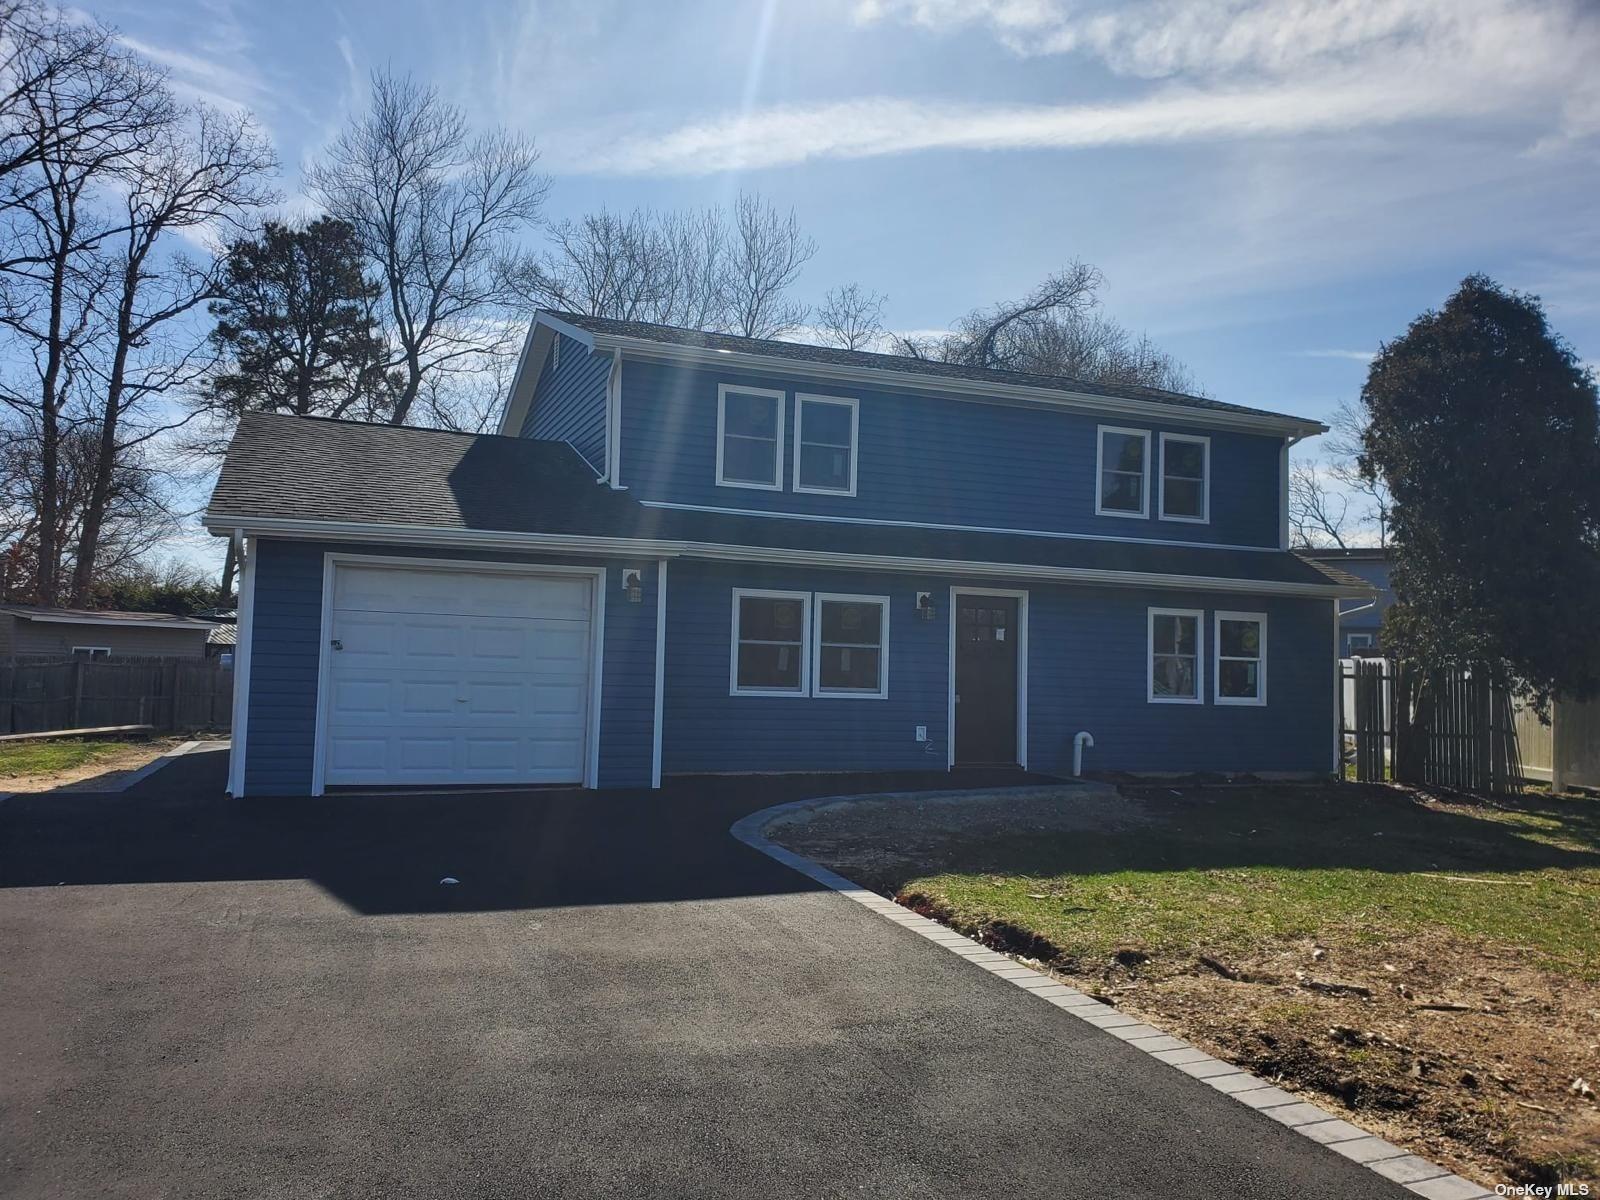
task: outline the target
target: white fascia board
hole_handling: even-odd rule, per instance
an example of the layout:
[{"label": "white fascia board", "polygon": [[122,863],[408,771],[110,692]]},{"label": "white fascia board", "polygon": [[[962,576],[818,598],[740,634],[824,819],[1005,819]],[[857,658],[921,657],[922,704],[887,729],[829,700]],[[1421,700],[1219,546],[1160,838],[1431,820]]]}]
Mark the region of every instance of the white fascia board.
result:
[{"label": "white fascia board", "polygon": [[129,619],[123,618],[103,619],[90,616],[63,614],[40,614],[15,612],[17,618],[40,623],[96,626],[100,628],[190,630],[211,630],[224,623],[183,618],[162,619]]},{"label": "white fascia board", "polygon": [[206,524],[241,528],[252,537],[500,549],[529,553],[572,554],[618,558],[688,558],[760,564],[938,574],[954,576],[1033,580],[1100,586],[1147,587],[1330,598],[1364,598],[1374,593],[1343,586],[1030,564],[837,553],[811,550],[673,540],[446,529],[435,526],[333,522],[274,518],[262,519],[207,513]]},{"label": "white fascia board", "polygon": [[593,337],[588,332],[540,312],[530,324],[507,397],[506,405],[498,431],[501,435],[514,436],[518,434],[533,400],[544,365],[557,334],[565,335],[583,344],[592,351],[594,347]]},{"label": "white fascia board", "polygon": [[1113,413],[1157,422],[1226,429],[1280,436],[1309,436],[1327,431],[1327,425],[1308,419],[1240,413],[1015,384],[1003,384],[893,370],[850,366],[682,345],[614,335],[595,334],[594,348],[625,351],[629,357],[695,365],[713,369],[785,374],[872,385],[888,390],[924,392],[954,399],[1015,402],[1103,415]]}]

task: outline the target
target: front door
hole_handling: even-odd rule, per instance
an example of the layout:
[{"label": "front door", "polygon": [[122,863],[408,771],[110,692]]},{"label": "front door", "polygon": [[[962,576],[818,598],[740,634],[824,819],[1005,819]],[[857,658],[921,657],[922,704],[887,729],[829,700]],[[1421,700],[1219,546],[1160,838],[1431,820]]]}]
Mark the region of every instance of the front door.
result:
[{"label": "front door", "polygon": [[1014,765],[1018,762],[1017,693],[1018,667],[1018,602],[1017,598],[957,593],[955,599],[956,644],[955,653],[955,764],[960,765]]}]

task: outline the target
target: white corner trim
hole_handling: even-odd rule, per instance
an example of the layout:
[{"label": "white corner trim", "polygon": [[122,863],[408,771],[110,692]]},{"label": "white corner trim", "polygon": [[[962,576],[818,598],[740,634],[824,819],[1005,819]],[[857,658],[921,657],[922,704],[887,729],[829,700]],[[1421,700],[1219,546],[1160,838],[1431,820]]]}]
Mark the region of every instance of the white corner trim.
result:
[{"label": "white corner trim", "polygon": [[[1264,612],[1247,612],[1218,610],[1213,613],[1213,671],[1214,703],[1227,706],[1248,706],[1261,707],[1267,705],[1269,644],[1268,637],[1268,615]],[[1255,622],[1259,624],[1259,649],[1257,677],[1259,694],[1254,697],[1224,697],[1221,692],[1221,667],[1224,657],[1222,653],[1221,624],[1225,620]]]},{"label": "white corner trim", "polygon": [[[1206,525],[1210,523],[1211,466],[1211,441],[1210,436],[1175,433],[1163,431],[1159,436],[1159,481],[1157,511],[1158,519],[1162,521]],[[1166,458],[1167,445],[1174,442],[1200,445],[1202,449],[1201,510],[1200,516],[1172,515],[1165,512]]]},{"label": "white corner trim", "polygon": [[[733,588],[731,595],[731,623],[729,681],[729,695],[736,697],[808,698],[810,694],[812,592],[806,591],[791,591],[766,588]],[[741,605],[744,597],[801,601],[799,660],[800,677],[797,689],[742,688],[738,681]]]},{"label": "white corner trim", "polygon": [[589,574],[593,577],[591,649],[591,683],[588,726],[589,737],[587,762],[583,787],[597,790],[599,783],[603,712],[603,673],[608,571],[604,567],[592,571],[582,568],[569,568],[558,570],[556,574]]},{"label": "white corner trim", "polygon": [[[1147,429],[1102,425],[1096,427],[1096,467],[1094,481],[1094,513],[1098,516],[1138,519],[1147,519],[1150,511],[1151,443],[1151,431]],[[1141,439],[1143,444],[1141,482],[1141,508],[1136,512],[1103,508],[1104,440],[1107,434],[1117,434]]]},{"label": "white corner trim", "polygon": [[623,359],[620,349],[615,351],[607,380],[606,403],[606,468],[604,479],[613,490],[621,490],[623,486],[620,479],[622,412],[622,389]]},{"label": "white corner trim", "polygon": [[[816,592],[813,601],[812,678],[811,696],[818,699],[887,699],[889,694],[889,636],[891,602],[890,596]],[[880,611],[879,652],[879,687],[874,691],[824,690],[821,683],[821,661],[823,641],[823,606],[828,602],[878,605]]]},{"label": "white corner trim", "polygon": [[[857,473],[860,450],[859,427],[859,399],[812,393],[795,393],[795,431],[793,457],[792,489],[794,493],[854,497],[857,493]],[[804,414],[807,403],[828,404],[849,408],[851,412],[850,435],[850,473],[847,489],[803,485],[801,479],[802,448],[805,444],[804,427]]]},{"label": "white corner trim", "polygon": [[669,560],[662,558],[657,561],[657,594],[652,754],[651,785],[653,789],[660,789],[662,772],[667,604],[667,576]]},{"label": "white corner trim", "polygon": [[[1202,609],[1151,607],[1147,611],[1147,703],[1158,704],[1202,705],[1205,701],[1204,674],[1204,614]],[[1158,696],[1155,691],[1154,662],[1156,651],[1154,641],[1155,622],[1158,615],[1193,619],[1195,624],[1195,693],[1193,697],[1173,696]]]},{"label": "white corner trim", "polygon": [[971,595],[1013,598],[1018,601],[1017,674],[1016,722],[1017,726],[1017,765],[1027,770],[1028,748],[1028,673],[1029,638],[1029,591],[952,585],[949,591],[948,606],[949,641],[947,715],[947,768],[956,766],[956,724],[959,716],[956,687],[956,661],[957,595]]},{"label": "white corner trim", "polygon": [[241,534],[237,535],[240,574],[239,595],[236,616],[236,644],[234,652],[234,688],[229,766],[228,793],[236,799],[245,796],[245,777],[249,715],[249,700],[253,643],[253,624],[257,557],[259,544]]},{"label": "white corner trim", "polygon": [[[725,383],[718,385],[715,463],[715,482],[716,486],[753,490],[782,491],[784,484],[784,455],[786,424],[786,391]],[[724,459],[726,412],[726,398],[730,394],[765,397],[776,401],[775,438],[773,464],[773,479],[771,483],[731,480],[724,478]]]}]

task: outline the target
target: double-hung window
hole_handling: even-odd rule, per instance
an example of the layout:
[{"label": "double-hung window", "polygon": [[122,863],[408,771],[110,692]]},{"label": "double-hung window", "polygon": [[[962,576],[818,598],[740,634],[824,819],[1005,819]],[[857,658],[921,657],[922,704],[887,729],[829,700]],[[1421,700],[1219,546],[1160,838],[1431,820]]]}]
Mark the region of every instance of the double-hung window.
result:
[{"label": "double-hung window", "polygon": [[1153,703],[1203,703],[1202,684],[1201,632],[1203,611],[1151,608],[1148,613],[1148,700]]},{"label": "double-hung window", "polygon": [[1202,436],[1162,433],[1160,437],[1161,466],[1159,512],[1162,520],[1206,523],[1209,519],[1209,453],[1210,439]]},{"label": "double-hung window", "polygon": [[1262,705],[1266,703],[1267,614],[1217,611],[1215,615],[1214,643],[1216,658],[1214,671],[1216,703],[1230,705]]},{"label": "double-hung window", "polygon": [[815,639],[814,694],[820,697],[887,698],[887,664],[885,660],[889,618],[888,597],[845,595],[818,593],[815,598]]},{"label": "double-hung window", "polygon": [[797,418],[794,459],[794,491],[802,493],[820,493],[854,496],[856,489],[856,452],[858,421],[858,403],[855,399],[801,394],[796,396]]},{"label": "double-hung window", "polygon": [[730,693],[736,696],[807,696],[823,698],[887,698],[889,597],[744,589],[734,589]]},{"label": "double-hung window", "polygon": [[1148,516],[1149,482],[1148,466],[1150,439],[1149,431],[1105,426],[1098,428],[1096,515],[1143,517]]},{"label": "double-hung window", "polygon": [[773,592],[735,589],[733,593],[733,641],[731,693],[735,695],[800,696],[809,692],[810,594],[805,592]]},{"label": "double-hung window", "polygon": [[720,385],[719,392],[716,480],[718,485],[781,491],[784,433],[785,392],[732,385]]}]

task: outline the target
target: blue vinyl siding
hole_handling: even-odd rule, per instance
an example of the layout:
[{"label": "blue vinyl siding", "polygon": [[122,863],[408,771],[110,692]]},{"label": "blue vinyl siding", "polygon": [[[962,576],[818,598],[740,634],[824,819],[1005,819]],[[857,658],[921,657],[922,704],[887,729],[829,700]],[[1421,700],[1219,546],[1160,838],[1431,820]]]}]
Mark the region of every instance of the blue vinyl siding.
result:
[{"label": "blue vinyl siding", "polygon": [[540,375],[534,402],[519,434],[524,437],[569,442],[599,474],[604,472],[606,453],[606,384],[611,364],[610,355],[593,354],[577,341],[559,333]]},{"label": "blue vinyl siding", "polygon": [[304,795],[311,789],[324,558],[326,552],[438,559],[570,564],[606,567],[605,639],[601,678],[600,786],[648,786],[650,782],[654,718],[655,564],[647,564],[643,602],[630,604],[620,585],[623,564],[473,551],[467,554],[429,549],[266,541],[256,544],[254,631],[251,651],[245,792],[251,795]]},{"label": "blue vinyl siding", "polygon": [[[803,380],[803,367],[783,376],[733,375],[627,359],[624,365],[620,479],[641,500],[832,516],[1277,547],[1281,438],[1208,429],[1183,423],[1180,416],[1156,426],[1131,419],[878,391]],[[722,382],[788,390],[781,491],[763,491],[715,485],[718,386]],[[793,456],[797,391],[859,398],[858,490],[854,498],[793,492]],[[1151,429],[1150,515],[1143,519],[1095,515],[1097,425]],[[1159,432],[1202,434],[1211,438],[1210,524],[1158,520]]]},{"label": "blue vinyl siding", "polygon": [[[1332,606],[1325,600],[1049,585],[680,562],[669,573],[663,770],[667,773],[937,769],[946,763],[947,739],[950,585],[1010,588],[1029,591],[1028,720],[1029,768],[1048,773],[1069,774],[1074,733],[1087,729],[1097,741],[1085,762],[1088,770],[1325,772],[1332,769],[1333,681]],[[885,700],[730,696],[732,593],[734,587],[882,595],[890,598],[889,697]],[[1204,608],[1205,702],[1199,705],[1160,705],[1147,702],[1147,608]],[[1212,615],[1217,609],[1268,613],[1268,704],[1262,707],[1218,706],[1212,702]],[[932,591],[939,618],[924,622],[914,612],[916,591]],[[915,742],[915,726],[928,725],[928,744]]]},{"label": "blue vinyl siding", "polygon": [[1331,560],[1333,565],[1370,583],[1380,590],[1374,604],[1373,600],[1344,600],[1340,607],[1349,614],[1341,617],[1341,653],[1347,657],[1351,652],[1348,635],[1352,633],[1364,633],[1372,635],[1374,647],[1378,646],[1384,615],[1395,599],[1390,586],[1390,564],[1384,561],[1352,559]]}]

